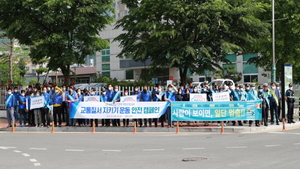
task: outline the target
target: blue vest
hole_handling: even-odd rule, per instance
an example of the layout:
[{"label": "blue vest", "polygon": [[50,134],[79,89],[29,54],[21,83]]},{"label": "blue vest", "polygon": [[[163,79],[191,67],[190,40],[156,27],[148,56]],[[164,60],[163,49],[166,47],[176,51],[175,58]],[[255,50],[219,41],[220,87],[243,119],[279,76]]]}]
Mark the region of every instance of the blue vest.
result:
[{"label": "blue vest", "polygon": [[108,102],[108,98],[107,95],[101,95],[100,97],[100,101],[103,102]]},{"label": "blue vest", "polygon": [[20,105],[19,104],[18,100],[19,96],[20,96],[22,95],[18,92],[12,92],[12,93],[14,96],[15,97],[14,102],[14,106]]},{"label": "blue vest", "polygon": [[108,102],[112,102],[114,95],[114,91],[106,90],[106,95],[108,99]]},{"label": "blue vest", "polygon": [[[166,98],[170,99],[172,101],[176,101],[176,98],[174,93],[172,92],[166,91],[165,95],[166,93]],[[172,94],[171,97],[172,98],[169,98],[170,94]]]},{"label": "blue vest", "polygon": [[7,104],[6,102],[6,107],[14,107],[15,105],[15,101],[16,99],[13,94],[9,95],[6,95],[6,100]]},{"label": "blue vest", "polygon": [[44,100],[44,102],[46,106],[43,108],[48,108],[47,105],[50,105],[51,98],[49,97],[51,97],[50,93],[47,92],[43,94],[45,102]]},{"label": "blue vest", "polygon": [[141,100],[145,102],[147,101],[151,101],[151,96],[150,91],[147,90],[146,93],[143,91],[141,93]]},{"label": "blue vest", "polygon": [[24,102],[26,103],[26,97],[21,95],[19,95],[19,109],[25,109],[26,108],[26,104],[23,104],[21,103]]},{"label": "blue vest", "polygon": [[62,104],[62,96],[60,94],[54,93],[53,96],[53,104]]}]

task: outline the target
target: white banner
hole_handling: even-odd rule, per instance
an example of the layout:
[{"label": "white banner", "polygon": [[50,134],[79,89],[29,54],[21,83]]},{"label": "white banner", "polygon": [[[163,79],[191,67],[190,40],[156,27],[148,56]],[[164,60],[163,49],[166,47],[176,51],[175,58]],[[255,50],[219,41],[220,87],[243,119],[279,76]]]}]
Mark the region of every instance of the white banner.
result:
[{"label": "white banner", "polygon": [[199,94],[191,93],[190,96],[190,101],[193,102],[200,102],[207,101],[207,94]]},{"label": "white banner", "polygon": [[[30,109],[34,109],[44,107],[44,96],[40,96],[38,97],[34,97],[30,98]],[[28,107],[27,105],[26,107]]]},{"label": "white banner", "polygon": [[115,104],[111,102],[73,102],[75,103],[71,103],[71,118],[90,119],[124,119],[122,118],[129,119],[152,118],[158,118],[163,114],[165,113],[166,109],[169,104],[166,102],[135,102],[129,103],[123,102],[116,102]]},{"label": "white banner", "polygon": [[84,102],[100,102],[100,96],[84,96]]},{"label": "white banner", "polygon": [[223,92],[219,93],[213,93],[213,101],[230,101],[229,93],[227,92]]},{"label": "white banner", "polygon": [[120,102],[137,102],[137,95],[134,95],[130,96],[124,96],[120,97]]}]

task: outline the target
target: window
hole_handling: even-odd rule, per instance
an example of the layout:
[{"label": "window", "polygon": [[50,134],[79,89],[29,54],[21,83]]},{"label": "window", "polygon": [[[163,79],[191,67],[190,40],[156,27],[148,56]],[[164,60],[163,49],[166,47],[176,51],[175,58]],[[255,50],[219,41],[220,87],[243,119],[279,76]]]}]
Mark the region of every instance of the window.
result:
[{"label": "window", "polygon": [[225,69],[227,68],[230,69],[234,69],[234,71],[237,71],[237,64],[223,64],[223,66],[221,66]]},{"label": "window", "polygon": [[126,79],[134,79],[134,71],[132,70],[126,70]]},{"label": "window", "polygon": [[256,64],[248,64],[244,63],[243,66],[243,74],[249,74],[258,73],[258,68],[254,65]]},{"label": "window", "polygon": [[247,55],[243,55],[243,61],[246,62],[251,58],[256,57],[259,55],[257,54],[245,54]]},{"label": "window", "polygon": [[250,82],[257,82],[258,80],[258,76],[256,75],[244,75],[244,81],[245,83]]},{"label": "window", "polygon": [[102,56],[102,62],[110,62],[110,56]]},{"label": "window", "polygon": [[205,81],[205,77],[199,77],[199,82],[204,82]]},{"label": "window", "polygon": [[110,77],[110,72],[102,72],[102,75],[108,77]]},{"label": "window", "polygon": [[102,70],[110,70],[110,64],[102,64]]},{"label": "window", "polygon": [[226,54],[226,59],[227,59],[231,62],[236,62],[236,55],[234,54],[228,54],[227,56]]}]

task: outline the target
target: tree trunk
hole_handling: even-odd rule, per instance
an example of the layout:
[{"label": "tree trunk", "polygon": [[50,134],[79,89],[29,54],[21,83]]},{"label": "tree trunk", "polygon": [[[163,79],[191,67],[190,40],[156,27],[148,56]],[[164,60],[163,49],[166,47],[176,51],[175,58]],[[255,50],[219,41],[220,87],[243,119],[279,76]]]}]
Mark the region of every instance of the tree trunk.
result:
[{"label": "tree trunk", "polygon": [[9,48],[10,48],[9,59],[9,72],[10,84],[13,84],[13,75],[12,71],[13,67],[13,62],[12,60],[13,56],[13,51],[14,53],[13,48],[14,48],[13,44],[14,46],[13,41],[15,39],[10,39],[10,43]]},{"label": "tree trunk", "polygon": [[61,70],[64,77],[64,85],[69,86],[70,84],[70,65],[66,65],[66,66],[61,67]]},{"label": "tree trunk", "polygon": [[46,81],[48,77],[49,73],[49,70],[48,70],[45,77],[43,84],[48,83]]},{"label": "tree trunk", "polygon": [[37,73],[37,82],[40,83],[40,75],[41,74]]},{"label": "tree trunk", "polygon": [[181,84],[179,85],[186,85],[187,83],[187,72],[188,68],[186,67],[182,68],[179,68],[180,80]]}]

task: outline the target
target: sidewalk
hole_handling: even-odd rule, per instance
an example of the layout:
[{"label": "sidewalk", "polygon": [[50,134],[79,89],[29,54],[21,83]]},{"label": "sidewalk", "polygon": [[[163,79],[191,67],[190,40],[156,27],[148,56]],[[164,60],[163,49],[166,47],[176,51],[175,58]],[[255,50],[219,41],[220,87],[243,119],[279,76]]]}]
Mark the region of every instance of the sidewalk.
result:
[{"label": "sidewalk", "polygon": [[[248,123],[243,126],[234,126],[233,127],[231,123],[227,123],[227,127],[224,127],[224,134],[229,133],[260,133],[269,132],[282,131],[283,127],[281,122],[280,125],[274,125],[255,127],[255,124],[250,128]],[[204,124],[200,123],[193,125],[188,126],[184,122],[183,127],[179,127],[179,132],[182,133],[200,132],[201,133],[212,133],[216,134],[221,132],[221,127],[216,124],[218,123],[210,123],[209,126],[204,126]],[[125,132],[132,133],[134,129],[132,125],[128,127],[100,127],[99,123],[99,127],[95,127],[95,132]],[[159,127],[137,127],[137,133],[142,132],[165,132],[176,133],[176,126],[172,128],[157,126]],[[41,132],[50,133],[52,129],[51,126],[49,128],[45,127],[18,127],[19,123],[17,121],[17,127],[15,127],[15,132]],[[63,124],[63,127],[55,127],[55,132],[88,132],[86,133],[92,132],[92,127],[88,126],[89,127],[65,127]],[[7,128],[7,123],[6,119],[2,118],[0,120],[0,132],[11,132],[12,128]],[[296,120],[296,123],[292,124],[286,124],[286,130],[297,129],[295,128],[300,128],[300,122]]]}]

